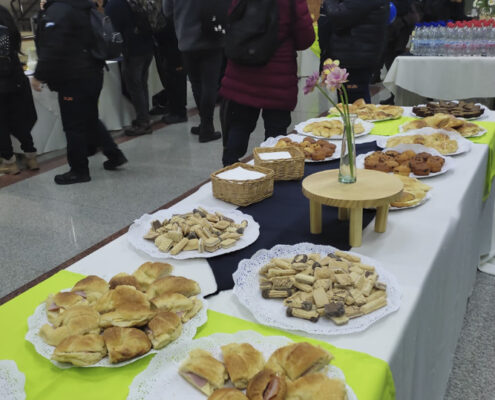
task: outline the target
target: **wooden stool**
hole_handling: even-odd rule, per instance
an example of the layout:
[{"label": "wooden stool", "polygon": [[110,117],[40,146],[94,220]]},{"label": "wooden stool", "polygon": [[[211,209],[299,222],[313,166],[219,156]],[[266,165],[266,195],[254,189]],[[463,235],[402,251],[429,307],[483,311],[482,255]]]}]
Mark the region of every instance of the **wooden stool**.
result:
[{"label": "wooden stool", "polygon": [[338,169],[323,171],[306,177],[302,183],[302,189],[304,196],[310,200],[310,225],[311,233],[318,234],[322,232],[322,226],[321,205],[338,207],[338,220],[350,220],[349,242],[352,247],[359,247],[362,243],[362,230],[363,208],[376,208],[375,232],[383,233],[386,229],[389,203],[396,199],[403,189],[403,183],[394,175],[372,170],[357,169],[357,183],[349,184],[338,183]]}]

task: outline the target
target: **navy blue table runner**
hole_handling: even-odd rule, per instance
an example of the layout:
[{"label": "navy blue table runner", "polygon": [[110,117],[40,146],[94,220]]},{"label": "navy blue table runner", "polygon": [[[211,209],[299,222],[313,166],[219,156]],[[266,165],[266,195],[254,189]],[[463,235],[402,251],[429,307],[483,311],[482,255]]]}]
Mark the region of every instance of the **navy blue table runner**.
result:
[{"label": "navy blue table runner", "polygon": [[[322,234],[314,235],[310,233],[309,218],[309,201],[302,193],[301,181],[275,181],[273,196],[258,203],[245,207],[238,207],[239,211],[251,215],[260,226],[260,236],[255,242],[246,248],[231,253],[208,259],[209,264],[212,268],[219,291],[232,289],[234,285],[232,275],[241,260],[249,258],[260,249],[269,249],[278,244],[295,244],[303,242],[331,245],[342,250],[350,250],[348,241],[349,231],[349,221],[339,221],[337,217],[337,208],[322,206]],[[307,163],[305,167],[305,176],[329,169],[335,169],[339,167],[339,160],[321,163]],[[379,149],[374,142],[360,144],[355,147],[358,155]],[[375,216],[375,210],[364,210],[363,217],[363,227],[367,226]]]}]

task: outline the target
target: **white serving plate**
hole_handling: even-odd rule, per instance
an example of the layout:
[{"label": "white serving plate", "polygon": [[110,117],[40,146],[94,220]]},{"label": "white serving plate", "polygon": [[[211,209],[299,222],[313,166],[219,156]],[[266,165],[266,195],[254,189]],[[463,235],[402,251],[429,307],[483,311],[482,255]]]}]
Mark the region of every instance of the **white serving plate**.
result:
[{"label": "white serving plate", "polygon": [[[309,124],[315,122],[321,122],[331,120],[337,120],[341,121],[341,117],[334,117],[330,118],[326,117],[322,117],[318,118],[313,118],[298,124],[293,128],[300,134],[306,136],[312,137],[318,139],[324,139],[337,140],[342,139],[342,135],[337,135],[327,138],[320,136],[315,135],[310,132],[304,132],[304,128]],[[363,133],[355,134],[355,138],[367,135],[371,132],[374,127],[373,123],[369,121],[364,121],[360,119],[355,120],[356,125],[358,123],[362,124],[363,128],[365,129]]]}]

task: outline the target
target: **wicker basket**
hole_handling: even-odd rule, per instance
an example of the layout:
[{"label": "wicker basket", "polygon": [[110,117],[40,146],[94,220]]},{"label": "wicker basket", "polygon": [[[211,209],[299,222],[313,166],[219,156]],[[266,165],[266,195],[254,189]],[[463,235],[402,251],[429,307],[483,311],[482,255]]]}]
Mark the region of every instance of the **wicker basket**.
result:
[{"label": "wicker basket", "polygon": [[[304,174],[305,157],[303,152],[298,147],[288,146],[290,147],[278,148],[262,148],[258,147],[253,150],[255,165],[271,169],[274,171],[274,180],[301,180]],[[264,160],[260,159],[259,154],[273,152],[280,152],[285,150],[291,154],[291,158],[274,160]]]},{"label": "wicker basket", "polygon": [[[274,185],[274,172],[270,169],[250,165],[239,162],[226,167],[211,174],[213,194],[214,197],[239,206],[246,206],[263,200],[272,196]],[[217,174],[233,169],[238,167],[241,167],[248,170],[264,173],[267,176],[254,180],[230,180],[218,178]]]}]

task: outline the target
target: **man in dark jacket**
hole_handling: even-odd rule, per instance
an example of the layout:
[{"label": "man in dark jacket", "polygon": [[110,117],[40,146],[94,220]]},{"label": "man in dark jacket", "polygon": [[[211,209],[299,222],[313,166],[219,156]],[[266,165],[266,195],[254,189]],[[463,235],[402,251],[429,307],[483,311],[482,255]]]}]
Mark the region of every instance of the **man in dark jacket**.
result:
[{"label": "man in dark jacket", "polygon": [[98,117],[98,100],[103,84],[103,62],[94,58],[90,51],[94,44],[94,37],[89,15],[90,9],[95,4],[87,0],[49,0],[44,7],[44,11],[39,14],[36,42],[38,57],[38,62],[32,83],[33,90],[41,91],[41,82],[46,82],[51,90],[57,91],[62,122],[67,141],[67,156],[70,169],[67,173],[55,176],[55,183],[63,185],[90,181],[88,162],[88,143],[98,143],[107,159],[103,165],[106,170],[114,170],[127,161]]},{"label": "man in dark jacket", "polygon": [[331,27],[329,47],[325,53],[331,58],[340,60],[340,65],[349,71],[349,82],[346,86],[349,94],[349,101],[352,102],[363,97],[367,103],[371,102],[369,90],[369,85],[372,73],[380,61],[384,50],[387,31],[387,23],[389,15],[389,0],[324,0],[323,6]]},{"label": "man in dark jacket", "polygon": [[105,13],[109,16],[116,31],[120,32],[124,40],[123,49],[122,74],[124,82],[136,112],[136,117],[133,122],[132,127],[124,132],[127,136],[138,136],[152,133],[149,111],[148,73],[153,57],[153,41],[151,30],[145,30],[139,27],[135,20],[138,18],[133,12],[126,0],[109,0],[105,6]]}]

